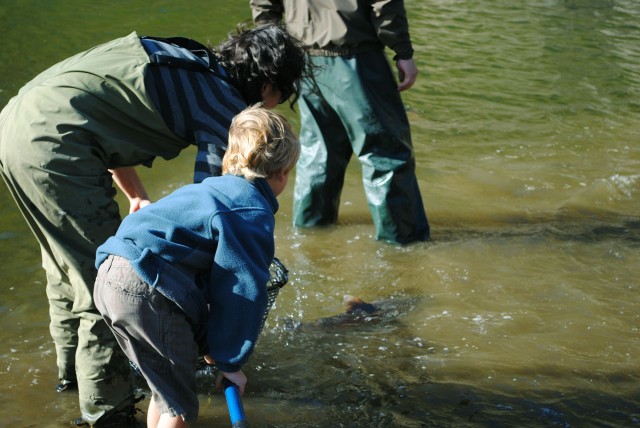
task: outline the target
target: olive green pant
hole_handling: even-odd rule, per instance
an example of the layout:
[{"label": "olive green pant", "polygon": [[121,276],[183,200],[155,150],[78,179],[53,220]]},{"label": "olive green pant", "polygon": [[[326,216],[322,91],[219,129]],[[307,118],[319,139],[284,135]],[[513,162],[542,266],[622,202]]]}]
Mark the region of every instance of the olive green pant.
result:
[{"label": "olive green pant", "polygon": [[415,173],[415,161],[408,119],[387,59],[382,51],[373,51],[349,57],[329,57],[311,56],[312,61],[317,67],[314,77],[316,85],[307,80],[303,86],[299,106],[301,118],[300,136],[302,151],[296,170],[293,220],[295,225],[304,227],[331,224],[337,221],[340,200],[346,169],[353,154],[357,156],[362,166],[362,178],[370,212],[376,229],[375,239],[401,244],[428,240],[429,227]]},{"label": "olive green pant", "polygon": [[[44,72],[21,90],[0,113],[0,173],[40,245],[47,282],[46,290],[50,309],[50,330],[56,349],[59,378],[77,382],[82,417],[89,423],[100,422],[101,417],[133,410],[134,399],[130,365],[112,333],[95,307],[92,294],[97,271],[94,265],[97,247],[116,232],[121,220],[108,163],[110,152],[126,165],[147,162],[153,155],[141,159],[124,157],[133,153],[133,143],[140,141],[161,142],[164,123],[145,95],[143,80],[148,57],[134,34],[69,60]],[[96,67],[113,78],[107,83],[93,72],[92,61],[100,63]],[[167,129],[166,140],[173,138]],[[127,114],[131,114],[131,120],[126,122]],[[149,125],[142,127],[136,120]],[[115,76],[123,76],[118,83]]]},{"label": "olive green pant", "polygon": [[[96,422],[102,415],[130,407],[134,400],[129,364],[108,327],[93,305],[92,293],[96,272],[94,265],[96,247],[115,232],[120,220],[117,206],[111,198],[111,205],[104,207],[102,218],[98,219],[93,215],[97,207],[93,205],[86,205],[80,201],[105,199],[112,189],[105,187],[102,195],[92,195],[88,189],[72,178],[54,174],[47,174],[15,161],[12,155],[2,157],[2,174],[9,189],[41,246],[42,260],[47,279],[46,293],[49,301],[50,332],[55,344],[59,378],[78,382],[80,406],[83,418],[89,422]],[[28,154],[31,165],[38,164],[42,152],[33,151]],[[47,195],[49,188],[61,193],[66,187],[67,195],[55,198]],[[9,171],[6,162],[12,162],[14,166]],[[104,175],[105,185],[112,180]]]},{"label": "olive green pant", "polygon": [[[134,399],[128,360],[123,354],[112,333],[93,304],[92,294],[96,273],[94,266],[96,246],[116,231],[120,218],[115,202],[99,222],[92,222],[94,206],[86,206],[77,202],[92,197],[80,186],[73,186],[73,179],[68,180],[54,175],[48,180],[35,171],[29,178],[29,168],[15,168],[7,174],[5,160],[11,161],[12,157],[2,158],[3,178],[33,232],[41,246],[42,260],[47,280],[46,292],[49,302],[50,332],[55,344],[59,379],[77,381],[82,417],[89,422],[94,422],[104,415],[131,407]],[[69,186],[68,197],[44,199],[42,190],[50,186],[58,188]],[[30,152],[31,162],[38,163],[38,152]],[[68,213],[67,208],[75,205],[75,209]]]}]

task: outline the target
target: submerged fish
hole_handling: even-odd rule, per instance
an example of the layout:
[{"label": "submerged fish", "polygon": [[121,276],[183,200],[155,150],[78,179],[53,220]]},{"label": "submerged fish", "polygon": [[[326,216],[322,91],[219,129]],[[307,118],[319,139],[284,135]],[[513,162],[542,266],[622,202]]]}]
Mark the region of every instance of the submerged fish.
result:
[{"label": "submerged fish", "polygon": [[344,313],[321,318],[308,322],[301,322],[289,318],[284,320],[285,328],[289,330],[306,330],[339,329],[347,327],[351,328],[372,326],[392,322],[400,318],[416,308],[419,297],[393,297],[378,301],[368,302],[358,297],[346,294],[343,298],[346,309]]}]

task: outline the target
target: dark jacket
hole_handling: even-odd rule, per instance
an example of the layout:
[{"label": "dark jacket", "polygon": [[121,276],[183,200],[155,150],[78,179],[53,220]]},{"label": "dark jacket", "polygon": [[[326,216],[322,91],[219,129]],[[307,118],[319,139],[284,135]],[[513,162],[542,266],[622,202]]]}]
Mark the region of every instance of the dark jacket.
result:
[{"label": "dark jacket", "polygon": [[408,59],[413,56],[413,52],[403,0],[250,0],[254,20],[257,25],[275,22],[280,22],[283,18],[289,32],[303,43],[310,55],[339,56],[379,49],[387,47],[394,51],[397,59]]}]

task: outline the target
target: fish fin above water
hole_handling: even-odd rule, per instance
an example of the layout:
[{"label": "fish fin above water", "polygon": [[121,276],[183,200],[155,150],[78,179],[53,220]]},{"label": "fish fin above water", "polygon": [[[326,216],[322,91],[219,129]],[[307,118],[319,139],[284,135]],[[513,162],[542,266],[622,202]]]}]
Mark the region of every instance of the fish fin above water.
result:
[{"label": "fish fin above water", "polygon": [[344,295],[343,300],[346,306],[346,314],[353,314],[361,311],[367,314],[372,314],[377,310],[374,305],[363,300],[361,298],[349,295]]}]

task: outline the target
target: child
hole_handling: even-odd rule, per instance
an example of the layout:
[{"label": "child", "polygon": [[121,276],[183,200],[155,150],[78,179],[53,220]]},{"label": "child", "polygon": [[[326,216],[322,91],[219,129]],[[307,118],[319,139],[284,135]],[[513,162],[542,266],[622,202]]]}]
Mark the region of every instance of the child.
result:
[{"label": "child", "polygon": [[237,384],[242,395],[247,380],[241,368],[253,351],[266,307],[270,264],[274,256],[274,215],[278,208],[277,197],[286,187],[290,170],[294,167],[300,152],[299,142],[285,118],[262,107],[250,107],[234,117],[229,132],[228,148],[223,160],[223,176],[208,178],[201,183],[188,185],[126,217],[115,235],[98,248],[96,264],[99,269],[94,291],[96,305],[126,354],[140,369],[152,392],[147,418],[148,427],[183,427],[196,420],[199,408],[195,374],[198,355],[203,355],[220,370],[217,381],[218,387],[224,377]]}]

